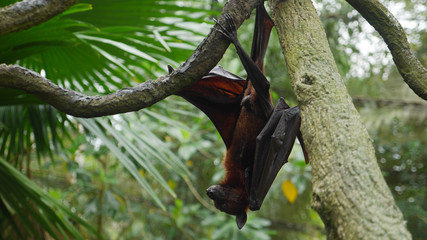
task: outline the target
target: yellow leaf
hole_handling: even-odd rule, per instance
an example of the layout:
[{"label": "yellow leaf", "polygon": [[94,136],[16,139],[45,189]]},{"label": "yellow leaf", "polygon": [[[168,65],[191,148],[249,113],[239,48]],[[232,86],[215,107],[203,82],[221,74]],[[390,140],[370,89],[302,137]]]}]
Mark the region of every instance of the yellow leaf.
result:
[{"label": "yellow leaf", "polygon": [[189,161],[186,161],[186,165],[190,167],[193,166],[193,162],[191,160],[187,160]]},{"label": "yellow leaf", "polygon": [[115,193],[114,194],[114,195],[116,199],[120,204],[124,205],[125,203],[124,199],[119,195]]},{"label": "yellow leaf", "polygon": [[139,174],[144,178],[145,178],[145,174],[143,170],[141,169],[139,169]]},{"label": "yellow leaf", "polygon": [[177,182],[176,182],[172,180],[168,180],[167,185],[168,183],[168,185],[172,190],[176,190],[175,189],[177,185]]},{"label": "yellow leaf", "polygon": [[298,195],[298,191],[294,184],[288,179],[282,183],[282,187],[281,187],[284,194],[287,199],[290,203],[293,203],[296,199]]},{"label": "yellow leaf", "polygon": [[167,142],[171,142],[173,140],[172,137],[168,136],[165,136],[165,141]]}]

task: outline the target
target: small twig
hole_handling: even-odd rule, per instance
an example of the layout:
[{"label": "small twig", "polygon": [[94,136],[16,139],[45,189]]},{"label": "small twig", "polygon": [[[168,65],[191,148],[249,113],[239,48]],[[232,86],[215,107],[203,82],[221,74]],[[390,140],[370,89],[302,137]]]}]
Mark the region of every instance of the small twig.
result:
[{"label": "small twig", "polygon": [[372,103],[379,107],[389,106],[404,107],[412,106],[413,107],[423,108],[427,108],[427,104],[425,102],[419,101],[410,101],[399,99],[387,99],[373,98],[369,98],[360,96],[356,96],[352,98],[354,103],[357,105],[363,105],[367,104]]}]

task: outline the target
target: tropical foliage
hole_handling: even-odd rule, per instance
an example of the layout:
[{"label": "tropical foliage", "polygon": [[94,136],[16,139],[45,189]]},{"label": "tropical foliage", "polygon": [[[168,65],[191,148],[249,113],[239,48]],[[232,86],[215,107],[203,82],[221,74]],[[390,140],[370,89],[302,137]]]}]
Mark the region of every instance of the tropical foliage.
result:
[{"label": "tropical foliage", "polygon": [[[179,98],[172,96],[156,105],[138,112],[93,119],[75,118],[61,113],[37,99],[20,91],[0,88],[0,203],[1,239],[30,238],[41,239],[48,235],[56,238],[161,239],[268,239],[276,237],[282,239],[324,239],[322,222],[310,206],[311,186],[310,166],[305,166],[300,148],[292,153],[291,161],[283,168],[265,202],[261,211],[249,215],[248,223],[241,232],[236,229],[234,219],[216,211],[203,193],[207,186],[219,181],[223,174],[220,164],[224,147],[213,126],[204,115]],[[216,1],[90,0],[80,2],[65,12],[42,24],[29,29],[0,37],[0,62],[19,65],[34,70],[63,87],[93,95],[103,95],[166,74],[167,63],[176,66],[184,62],[211,27],[211,18],[219,14],[221,7]],[[426,105],[412,94],[393,67],[390,55],[381,41],[358,14],[342,1],[318,1],[316,5],[325,28],[339,69],[372,137],[382,169],[389,185],[415,239],[424,239],[427,215],[427,194],[425,190],[427,175],[427,154]],[[389,3],[391,9],[403,9],[397,16],[408,32],[410,41],[418,57],[427,65],[426,13],[422,1],[395,1]],[[267,54],[266,71],[272,83],[275,97],[284,96],[295,106],[277,36],[273,36]],[[244,77],[244,71],[231,47],[221,62],[229,70]],[[249,49],[253,22],[249,19],[238,33],[245,49]],[[294,203],[284,197],[295,188],[297,196]],[[16,1],[9,0],[0,2],[0,8]],[[381,46],[373,50],[372,44]]]}]

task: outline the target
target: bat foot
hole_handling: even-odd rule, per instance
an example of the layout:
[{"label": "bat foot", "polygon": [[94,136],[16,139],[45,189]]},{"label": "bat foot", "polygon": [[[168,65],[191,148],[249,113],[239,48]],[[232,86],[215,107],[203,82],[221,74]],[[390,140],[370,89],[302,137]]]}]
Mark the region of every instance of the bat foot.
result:
[{"label": "bat foot", "polygon": [[235,24],[233,18],[229,13],[225,14],[225,18],[230,28],[230,30],[227,29],[215,19],[213,19],[215,23],[217,23],[220,28],[221,29],[215,28],[214,29],[219,32],[226,37],[232,42],[235,43],[238,41],[237,38],[237,32]]}]

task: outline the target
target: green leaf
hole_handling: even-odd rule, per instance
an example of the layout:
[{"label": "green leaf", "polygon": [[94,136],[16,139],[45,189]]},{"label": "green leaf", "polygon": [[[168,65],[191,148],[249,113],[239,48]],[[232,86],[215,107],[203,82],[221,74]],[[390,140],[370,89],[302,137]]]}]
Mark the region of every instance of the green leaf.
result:
[{"label": "green leaf", "polygon": [[129,157],[122,152],[104,133],[101,129],[96,123],[96,120],[92,119],[84,119],[78,118],[78,120],[85,128],[91,132],[96,136],[102,140],[103,144],[105,144],[108,148],[117,158],[129,172],[138,182],[141,186],[151,197],[156,203],[159,207],[165,210],[164,206],[154,191],[145,179],[141,175],[138,171],[138,168]]},{"label": "green leaf", "polygon": [[77,36],[81,39],[96,41],[111,45],[116,47],[120,49],[125,52],[127,52],[134,55],[149,61],[153,62],[157,62],[158,61],[145,53],[140,51],[134,47],[125,44],[121,42],[114,41],[109,39],[94,37],[81,34],[77,34]]},{"label": "green leaf", "polygon": [[[81,233],[68,219],[69,219],[80,225],[89,232],[98,238],[102,238],[87,222],[72,212],[66,207],[61,204],[51,196],[43,191],[39,187],[9,164],[2,158],[0,158],[0,182],[4,183],[0,185],[0,202],[2,205],[0,208],[2,213],[10,218],[14,218],[16,216],[18,220],[24,222],[23,226],[28,233],[39,239],[41,238],[39,229],[35,227],[34,223],[30,221],[30,218],[39,225],[53,237],[57,239],[59,235],[67,239],[70,236],[76,239],[84,239]],[[14,219],[8,219],[14,222]],[[16,223],[14,228],[17,228]]]},{"label": "green leaf", "polygon": [[72,6],[67,10],[65,11],[61,14],[58,16],[63,16],[75,13],[89,11],[93,9],[93,8],[92,4],[83,3],[79,3]]}]

